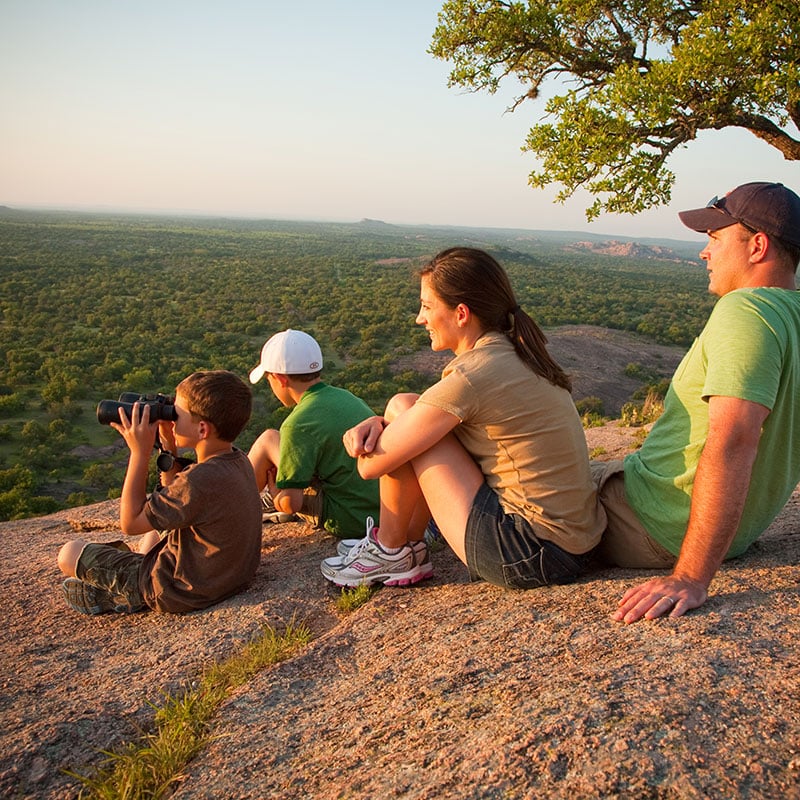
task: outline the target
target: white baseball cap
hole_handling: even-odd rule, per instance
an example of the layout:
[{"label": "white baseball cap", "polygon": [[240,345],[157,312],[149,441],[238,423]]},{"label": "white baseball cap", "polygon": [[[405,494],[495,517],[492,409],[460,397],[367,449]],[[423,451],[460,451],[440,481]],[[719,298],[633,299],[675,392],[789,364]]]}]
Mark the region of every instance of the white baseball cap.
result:
[{"label": "white baseball cap", "polygon": [[302,375],[321,371],[323,364],[323,357],[319,345],[313,337],[302,331],[288,329],[272,336],[264,345],[261,352],[261,361],[249,374],[250,383],[256,384],[267,372],[291,375]]}]

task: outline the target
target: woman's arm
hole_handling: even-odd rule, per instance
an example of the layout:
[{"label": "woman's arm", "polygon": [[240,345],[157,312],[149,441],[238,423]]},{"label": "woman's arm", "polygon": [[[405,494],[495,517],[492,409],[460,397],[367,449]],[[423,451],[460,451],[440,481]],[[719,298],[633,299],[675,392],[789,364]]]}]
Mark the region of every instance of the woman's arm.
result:
[{"label": "woman's arm", "polygon": [[358,454],[358,469],[361,476],[366,479],[373,479],[389,473],[429,449],[462,422],[457,416],[425,403],[417,402],[399,415],[384,428],[371,452]]}]

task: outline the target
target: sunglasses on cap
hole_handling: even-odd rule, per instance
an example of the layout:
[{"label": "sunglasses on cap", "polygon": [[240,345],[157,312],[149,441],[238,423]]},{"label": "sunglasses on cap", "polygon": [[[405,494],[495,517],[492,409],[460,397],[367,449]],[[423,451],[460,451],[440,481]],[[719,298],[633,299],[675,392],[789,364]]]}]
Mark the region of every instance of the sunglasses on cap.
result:
[{"label": "sunglasses on cap", "polygon": [[731,217],[743,227],[752,234],[756,234],[758,230],[752,227],[740,219],[730,214],[726,207],[726,198],[724,197],[715,196],[706,204],[706,208],[714,208]]}]

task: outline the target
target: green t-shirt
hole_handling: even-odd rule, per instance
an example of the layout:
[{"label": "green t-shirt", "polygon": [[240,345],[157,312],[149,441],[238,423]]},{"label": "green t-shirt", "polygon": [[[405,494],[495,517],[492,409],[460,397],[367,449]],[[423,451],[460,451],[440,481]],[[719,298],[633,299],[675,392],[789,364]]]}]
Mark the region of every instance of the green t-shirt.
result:
[{"label": "green t-shirt", "polygon": [[374,413],[363,401],[348,391],[319,382],[309,387],[283,423],[280,430],[280,463],[276,478],[277,489],[304,489],[314,484],[321,485],[323,496],[322,526],[337,537],[360,537],[364,536],[366,516],[379,519],[379,489],[377,480],[363,480],[358,473],[356,461],[346,453],[342,440],[343,433]]},{"label": "green t-shirt", "polygon": [[715,396],[734,397],[756,402],[772,410],[764,425],[742,518],[727,557],[739,556],[765,530],[781,510],[800,480],[800,296],[799,292],[767,287],[735,290],[719,299],[706,325],[676,371],[666,397],[664,413],[655,424],[641,449],[624,460],[626,499],[652,537],[675,555],[679,553],[688,521],[694,476],[708,433],[708,397]]}]

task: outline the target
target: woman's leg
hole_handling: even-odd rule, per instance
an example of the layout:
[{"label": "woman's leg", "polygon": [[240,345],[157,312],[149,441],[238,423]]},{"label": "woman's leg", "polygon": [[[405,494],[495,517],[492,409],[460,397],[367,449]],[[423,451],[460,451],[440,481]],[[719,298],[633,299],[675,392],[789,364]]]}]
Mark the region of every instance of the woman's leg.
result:
[{"label": "woman's leg", "polygon": [[[380,478],[381,517],[378,538],[381,544],[389,548],[400,547],[408,541],[421,538],[431,514],[443,535],[461,561],[466,564],[465,542],[466,526],[474,498],[484,478],[473,459],[451,433],[401,468]],[[407,393],[396,395],[388,402],[384,417],[389,422],[416,402],[418,395]]]},{"label": "woman's leg", "polygon": [[420,487],[428,507],[442,534],[461,561],[467,563],[465,545],[467,523],[476,494],[484,481],[484,477],[474,460],[451,433],[430,449],[414,459],[412,463]]},{"label": "woman's leg", "polygon": [[381,517],[378,537],[381,544],[387,547],[399,547],[407,542],[413,529],[419,526],[421,520],[427,521],[432,514],[442,534],[461,561],[466,564],[465,538],[467,522],[475,496],[485,479],[472,458],[451,433],[401,468],[381,478]]},{"label": "woman's leg", "polygon": [[408,462],[393,472],[379,478],[380,492],[380,511],[378,539],[383,546],[390,548],[401,547],[409,541],[421,539],[430,516],[412,465]]},{"label": "woman's leg", "polygon": [[[421,491],[411,464],[404,464],[399,469],[380,478],[380,498],[379,541],[385,546],[391,548],[401,547],[408,541],[417,541],[423,538],[425,528],[430,518],[430,514]],[[384,419],[390,423],[401,413],[414,405],[419,395],[412,393],[403,393],[393,396],[388,402],[384,412]]]}]

